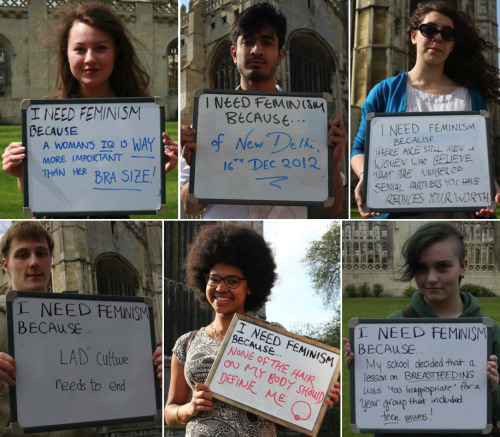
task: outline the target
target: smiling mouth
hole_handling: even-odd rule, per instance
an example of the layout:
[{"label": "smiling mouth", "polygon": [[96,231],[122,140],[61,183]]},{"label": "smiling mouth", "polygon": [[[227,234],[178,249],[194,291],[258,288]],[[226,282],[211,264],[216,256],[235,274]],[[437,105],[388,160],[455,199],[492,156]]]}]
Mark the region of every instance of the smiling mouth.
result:
[{"label": "smiling mouth", "polygon": [[232,298],[221,296],[214,296],[214,298],[216,301],[223,302],[227,302],[233,299],[230,299]]}]

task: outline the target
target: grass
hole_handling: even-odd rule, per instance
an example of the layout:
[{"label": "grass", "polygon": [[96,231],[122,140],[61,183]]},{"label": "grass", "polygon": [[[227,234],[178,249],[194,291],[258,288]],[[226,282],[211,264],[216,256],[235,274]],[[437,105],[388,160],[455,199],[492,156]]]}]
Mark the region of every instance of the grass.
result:
[{"label": "grass", "polygon": [[[0,194],[1,198],[0,205],[0,219],[25,219],[26,217],[23,212],[23,195],[18,191],[16,178],[0,170]],[[166,207],[165,212],[161,215],[134,215],[130,218],[137,219],[167,219],[178,218],[178,171],[175,169],[166,175],[165,189],[166,191]],[[3,154],[6,147],[12,142],[17,141],[21,141],[22,133],[20,124],[13,126],[0,126],[0,154]],[[176,121],[165,123],[165,129],[173,140],[177,140],[178,136],[178,126]]]},{"label": "grass", "polygon": [[[356,317],[361,318],[385,318],[394,311],[406,308],[410,303],[411,298],[398,297],[388,298],[380,297],[378,298],[344,298],[342,302],[342,338],[348,338],[349,334],[348,326],[349,320]],[[350,374],[347,369],[342,375],[342,437],[371,436],[371,434],[355,434],[351,432],[350,427]],[[500,298],[478,298],[481,305],[481,311],[494,320],[500,320]]]}]

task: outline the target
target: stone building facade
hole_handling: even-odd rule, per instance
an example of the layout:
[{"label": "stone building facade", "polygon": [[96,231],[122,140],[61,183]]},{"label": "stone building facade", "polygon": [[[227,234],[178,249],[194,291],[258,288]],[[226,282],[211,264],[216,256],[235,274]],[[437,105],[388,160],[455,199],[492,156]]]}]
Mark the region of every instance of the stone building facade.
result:
[{"label": "stone building facade", "polygon": [[[351,16],[352,24],[351,95],[351,140],[356,136],[359,126],[361,114],[361,108],[367,95],[374,86],[383,80],[408,70],[408,59],[406,51],[406,43],[403,33],[410,16],[420,1],[416,0],[352,0]],[[481,36],[486,40],[498,46],[498,18],[496,14],[496,0],[448,0],[450,4],[474,17],[479,24]],[[489,109],[491,117],[492,150],[496,174],[500,173],[500,106],[490,104]],[[490,60],[494,65],[498,65],[498,54],[490,52]],[[355,176],[350,184],[357,183]]]},{"label": "stone building facade", "polygon": [[[156,344],[161,345],[162,329],[162,221],[43,221],[42,223],[52,235],[55,243],[52,262],[52,276],[50,286],[53,293],[77,293],[81,294],[150,297],[153,302],[153,308]],[[153,436],[161,436],[161,422],[157,423],[142,423],[120,426],[98,427],[98,437]],[[4,294],[10,287],[10,276],[2,270],[0,277],[0,293]]]},{"label": "stone building facade", "polygon": [[[407,239],[421,226],[426,222],[417,220],[413,221],[388,221],[368,220],[366,221],[344,221],[342,225],[342,289],[345,290],[346,285],[351,284],[358,286],[366,282],[371,285],[378,283],[383,285],[384,295],[401,296],[409,283],[399,281],[401,265],[401,250]],[[500,277],[500,222],[483,220],[481,221],[458,221],[453,223],[464,235],[468,264],[462,284],[472,284],[484,286],[500,295],[498,284]],[[416,286],[413,280],[410,285]]]},{"label": "stone building facade", "polygon": [[[0,0],[0,124],[20,124],[21,120],[20,103],[25,99],[43,98],[55,91],[57,61],[52,52],[42,46],[41,42],[50,33],[48,18],[52,10],[74,0]],[[136,47],[139,56],[151,76],[150,93],[164,98],[166,103],[166,119],[177,119],[178,94],[177,79],[178,13],[178,0],[99,0],[115,8],[129,30],[146,48]]]}]

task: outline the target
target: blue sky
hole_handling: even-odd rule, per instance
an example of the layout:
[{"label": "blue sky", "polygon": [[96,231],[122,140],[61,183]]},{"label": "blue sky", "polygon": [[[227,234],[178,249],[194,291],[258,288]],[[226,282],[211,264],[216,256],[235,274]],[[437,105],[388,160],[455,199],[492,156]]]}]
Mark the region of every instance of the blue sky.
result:
[{"label": "blue sky", "polygon": [[11,221],[9,220],[0,220],[0,238],[10,226],[11,225]]},{"label": "blue sky", "polygon": [[319,240],[333,220],[274,220],[264,222],[264,238],[270,242],[275,252],[275,259],[278,271],[278,282],[273,289],[270,302],[266,305],[267,319],[274,322],[278,322],[290,330],[295,324],[306,323],[321,323],[331,319],[331,311],[325,311],[322,306],[322,300],[314,294],[306,268],[301,262],[307,248],[312,240]]}]

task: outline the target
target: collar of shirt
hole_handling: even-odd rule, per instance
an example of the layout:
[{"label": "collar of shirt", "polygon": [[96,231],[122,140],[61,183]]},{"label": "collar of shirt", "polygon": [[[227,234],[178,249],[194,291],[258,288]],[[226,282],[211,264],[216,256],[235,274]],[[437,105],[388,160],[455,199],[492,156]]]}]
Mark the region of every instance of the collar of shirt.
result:
[{"label": "collar of shirt", "polygon": [[[276,91],[281,92],[283,91],[281,87],[277,84],[275,84]],[[238,90],[242,90],[241,87],[241,85],[238,85],[238,87],[234,90],[240,91]]]}]

